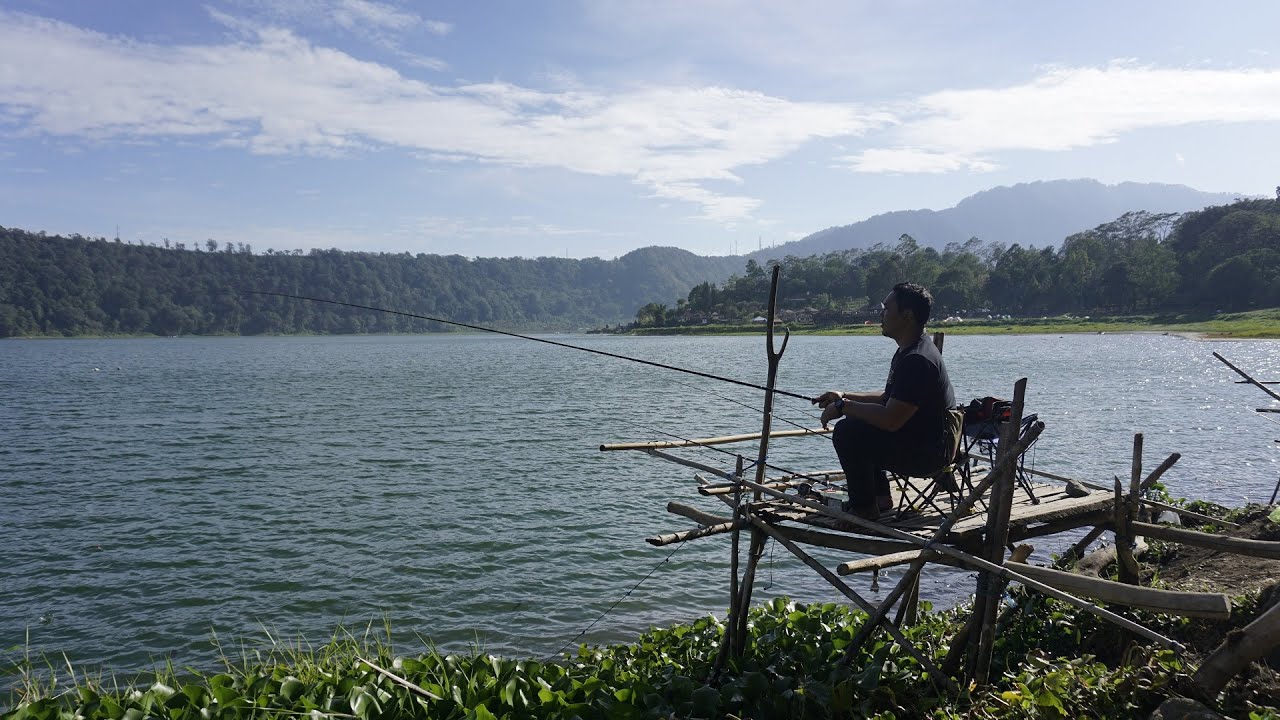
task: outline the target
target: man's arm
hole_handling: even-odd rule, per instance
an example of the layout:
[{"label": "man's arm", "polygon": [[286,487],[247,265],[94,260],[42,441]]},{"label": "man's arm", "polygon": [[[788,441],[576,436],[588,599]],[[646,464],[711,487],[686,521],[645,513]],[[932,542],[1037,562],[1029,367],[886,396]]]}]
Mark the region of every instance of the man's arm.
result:
[{"label": "man's arm", "polygon": [[895,398],[890,398],[884,405],[877,402],[845,401],[842,416],[861,420],[877,428],[890,432],[897,432],[917,411],[919,407]]},{"label": "man's arm", "polygon": [[887,400],[885,392],[882,390],[877,392],[870,392],[856,393],[837,391],[828,391],[819,396],[815,402],[819,407],[824,409],[832,402],[838,399],[842,399],[848,401],[864,403],[883,403]]}]

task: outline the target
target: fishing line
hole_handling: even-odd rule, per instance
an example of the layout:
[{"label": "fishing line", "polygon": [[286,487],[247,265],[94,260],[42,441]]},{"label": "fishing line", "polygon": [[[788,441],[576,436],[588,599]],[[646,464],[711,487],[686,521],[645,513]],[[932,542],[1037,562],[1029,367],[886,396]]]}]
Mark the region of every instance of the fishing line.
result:
[{"label": "fishing line", "polygon": [[[688,388],[700,391],[722,400],[733,403],[763,415],[763,409],[717,393],[708,389],[674,380],[669,382]],[[824,433],[814,431],[810,428],[792,421],[775,413],[770,412],[771,417],[784,423],[806,431],[805,437],[827,437]],[[800,411],[804,415],[816,420],[821,418],[808,412]]]},{"label": "fishing line", "polygon": [[[760,390],[770,391],[768,387],[699,371],[604,351],[496,329],[424,315],[333,300],[283,293],[252,290],[241,290],[248,294],[278,297],[322,303],[391,314],[430,321],[518,338],[591,353],[674,371],[680,372]],[[818,399],[774,388],[774,393],[814,403]]]},{"label": "fishing line", "polygon": [[568,641],[558,650],[546,659],[543,664],[548,663],[557,658],[571,645],[588,632],[601,620],[606,616],[643,584],[657,569],[670,560],[672,556],[682,548],[687,540],[680,542],[665,558],[658,563],[638,582],[620,598],[616,601],[574,638]]}]

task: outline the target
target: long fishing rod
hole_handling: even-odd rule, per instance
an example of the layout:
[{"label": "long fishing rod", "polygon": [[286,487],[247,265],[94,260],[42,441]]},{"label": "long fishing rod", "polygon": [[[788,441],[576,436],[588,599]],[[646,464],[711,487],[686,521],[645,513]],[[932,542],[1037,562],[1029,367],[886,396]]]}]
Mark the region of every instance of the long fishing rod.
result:
[{"label": "long fishing rod", "polygon": [[[518,338],[596,354],[734,384],[755,389],[768,391],[769,387],[699,371],[604,351],[521,334],[424,315],[339,301],[285,293],[253,290],[246,290],[242,292],[256,295],[271,296],[329,304],[397,315],[430,321]],[[776,389],[772,392],[812,403],[818,402],[816,398]]]}]

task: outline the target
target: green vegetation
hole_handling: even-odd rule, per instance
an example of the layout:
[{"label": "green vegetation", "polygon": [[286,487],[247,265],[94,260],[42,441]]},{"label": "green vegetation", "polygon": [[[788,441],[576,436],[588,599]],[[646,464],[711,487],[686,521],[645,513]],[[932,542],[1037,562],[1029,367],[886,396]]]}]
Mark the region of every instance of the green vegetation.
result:
[{"label": "green vegetation", "polygon": [[[558,662],[516,661],[480,653],[397,655],[389,643],[368,636],[341,635],[319,649],[275,644],[266,651],[226,661],[221,673],[177,673],[171,667],[124,685],[56,666],[37,667],[24,658],[6,668],[15,680],[4,720],[188,718],[355,717],[367,720],[386,718],[578,718],[743,717],[768,718],[893,717],[1141,717],[1183,688],[1188,658],[1141,645],[1086,613],[1045,598],[1016,592],[1010,599],[1021,608],[997,636],[992,686],[949,697],[933,686],[915,659],[882,633],[847,666],[840,660],[865,616],[840,604],[796,605],[779,599],[752,610],[751,647],[716,683],[708,683],[723,626],[714,617],[648,632],[629,645],[583,648]],[[925,612],[905,633],[939,663],[958,624],[957,612]],[[1275,708],[1260,704],[1255,687],[1232,685],[1220,700],[1223,710],[1276,718]],[[1194,622],[1149,615],[1141,620],[1184,639],[1204,630]],[[1259,613],[1256,596],[1237,602],[1235,625]],[[381,674],[363,659],[417,686],[411,689]]]},{"label": "green vegetation", "polygon": [[[749,260],[745,275],[730,278],[722,288],[708,282],[695,286],[672,307],[651,301],[638,310],[633,328],[743,324],[763,311],[768,288],[768,266],[780,264],[784,281],[778,317],[792,326],[831,327],[857,325],[876,318],[869,305],[879,302],[897,281],[915,281],[930,288],[936,300],[935,321],[958,315],[970,320],[1013,315],[1017,321],[986,324],[986,328],[1024,328],[1038,323],[1025,318],[1048,318],[1043,327],[1025,332],[1060,332],[1059,325],[1077,325],[1059,316],[1104,316],[1134,326],[1125,329],[1153,329],[1280,305],[1280,198],[1273,200],[1248,200],[1183,215],[1136,212],[1065,239],[1060,248],[1029,248],[982,243],[978,238],[937,251],[904,234],[896,244],[802,258],[792,256],[763,266]],[[1242,336],[1275,335],[1274,313],[1271,318],[1219,318],[1202,327],[1176,328],[1196,332],[1238,332]],[[1109,319],[1097,330],[1120,329]]]},{"label": "green vegetation", "polygon": [[[245,288],[297,294],[505,328],[568,330],[635,321],[628,329],[736,325],[748,328],[765,307],[769,266],[749,259],[743,275],[732,275],[740,259],[699,257],[675,248],[643,248],[618,259],[496,258],[327,251],[254,253],[248,245],[208,241],[202,246],[142,246],[74,236],[67,238],[0,228],[0,337],[33,336],[430,332],[448,330],[448,326],[396,315],[244,293]],[[1119,317],[1143,325],[1179,315],[1202,318],[1280,306],[1280,200],[1249,200],[1179,216],[1137,212],[1066,239],[1060,248],[1034,249],[972,240],[937,251],[903,235],[895,245],[780,261],[784,277],[781,319],[793,326],[840,327],[875,319],[868,305],[881,299],[897,281],[912,280],[929,286],[937,299],[937,320],[956,314],[969,319],[1011,315],[1021,318],[1069,315]],[[1178,330],[1272,335],[1267,317],[1251,329],[1229,319],[1228,325]],[[673,308],[652,299],[678,297]],[[1037,332],[1064,331],[1047,325]]]},{"label": "green vegetation", "polygon": [[726,258],[702,258],[675,248],[644,248],[612,261],[551,258],[468,259],[460,256],[381,254],[315,250],[307,254],[275,252],[255,255],[249,246],[207,242],[203,248],[142,246],[76,236],[66,238],[0,228],[0,337],[37,336],[311,333],[378,333],[444,331],[448,326],[390,314],[243,293],[244,288],[304,295],[433,316],[463,322],[513,328],[570,329],[622,321],[646,298],[681,293],[703,278],[727,276],[739,261]]}]

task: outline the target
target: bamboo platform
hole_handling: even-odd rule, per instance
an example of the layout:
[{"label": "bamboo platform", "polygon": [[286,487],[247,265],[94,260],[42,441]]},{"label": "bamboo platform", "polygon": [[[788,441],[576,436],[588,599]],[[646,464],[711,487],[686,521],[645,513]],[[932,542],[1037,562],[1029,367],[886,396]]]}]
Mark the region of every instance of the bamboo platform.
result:
[{"label": "bamboo platform", "polygon": [[[1062,485],[1036,483],[1031,486],[1038,503],[1024,492],[1015,492],[1008,522],[1012,540],[1035,536],[1036,531],[1051,528],[1056,532],[1064,523],[1073,528],[1087,523],[1101,513],[1110,514],[1114,506],[1114,496],[1109,493],[1094,492],[1082,497],[1071,497]],[[846,524],[808,508],[799,507],[780,500],[754,506],[756,510],[776,522],[790,521],[829,530],[859,532]],[[893,510],[883,513],[879,523],[924,538],[931,538],[948,518],[946,513],[927,507],[900,513]],[[957,546],[980,544],[988,521],[987,510],[978,510],[956,522],[940,540]],[[841,487],[820,494],[831,496],[827,503],[836,508],[847,495]],[[891,491],[895,509],[903,503],[903,491],[895,486]],[[990,507],[990,492],[978,504],[982,508]],[[946,506],[946,500],[941,500],[939,504]],[[985,476],[983,471],[975,479]]]}]

